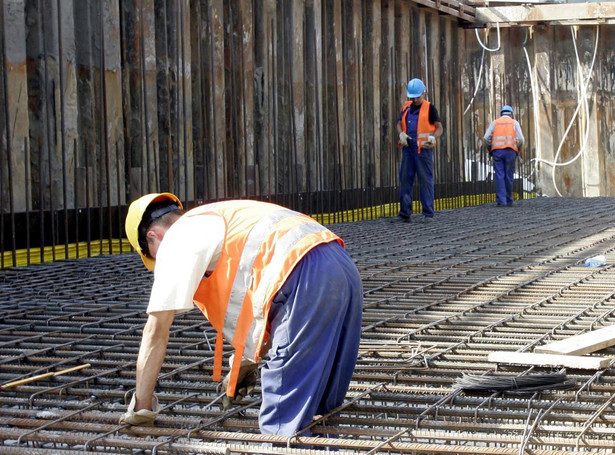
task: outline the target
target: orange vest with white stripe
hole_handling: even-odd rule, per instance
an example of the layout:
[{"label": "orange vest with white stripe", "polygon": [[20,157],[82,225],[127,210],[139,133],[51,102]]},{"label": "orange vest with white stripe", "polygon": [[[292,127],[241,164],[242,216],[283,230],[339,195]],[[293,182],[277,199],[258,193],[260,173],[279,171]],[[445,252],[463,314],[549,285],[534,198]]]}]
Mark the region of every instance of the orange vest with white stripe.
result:
[{"label": "orange vest with white stripe", "polygon": [[[429,118],[430,102],[424,101],[420,105],[417,128],[417,136],[416,141],[418,148],[418,153],[420,153],[423,144],[427,141],[429,136],[433,134],[437,129],[436,125],[430,123]],[[402,109],[403,112],[401,120],[401,127],[403,132],[407,133],[407,117],[412,101],[407,101],[404,105]],[[438,144],[435,142],[434,146]]]},{"label": "orange vest with white stripe", "polygon": [[223,338],[236,349],[227,391],[227,396],[234,396],[242,357],[258,362],[261,349],[268,336],[267,319],[271,303],[296,265],[306,253],[319,244],[336,241],[345,246],[340,238],[308,216],[274,204],[247,200],[238,200],[208,204],[191,210],[183,216],[196,216],[204,214],[222,216],[226,225],[226,233],[220,257],[212,273],[202,280],[193,297],[194,302],[217,331],[213,380],[220,381],[222,369]]},{"label": "orange vest with white stripe", "polygon": [[515,120],[507,116],[503,116],[495,120],[494,129],[492,136],[491,146],[491,150],[510,148],[518,152],[515,129],[514,128]]}]

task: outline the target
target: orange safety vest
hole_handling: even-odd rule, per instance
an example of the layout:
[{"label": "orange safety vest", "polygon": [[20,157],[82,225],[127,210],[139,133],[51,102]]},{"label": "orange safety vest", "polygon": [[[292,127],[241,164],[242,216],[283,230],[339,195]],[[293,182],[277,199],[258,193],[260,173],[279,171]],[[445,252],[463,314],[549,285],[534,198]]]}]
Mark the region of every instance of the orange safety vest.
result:
[{"label": "orange safety vest", "polygon": [[226,235],[219,260],[212,273],[201,281],[193,298],[195,304],[210,322],[217,332],[214,360],[213,381],[220,381],[222,369],[223,339],[229,341],[236,351],[227,390],[227,396],[234,396],[242,357],[258,362],[261,349],[268,336],[267,320],[271,302],[302,257],[317,245],[336,241],[345,246],[340,238],[308,216],[274,204],[247,200],[219,202],[198,207],[187,212],[184,216],[217,215],[223,217],[226,225]]},{"label": "orange safety vest", "polygon": [[503,116],[495,120],[494,130],[492,135],[491,148],[492,151],[498,149],[510,148],[514,150],[518,153],[518,149],[516,139],[516,135],[514,127],[515,120],[507,116]]},{"label": "orange safety vest", "polygon": [[[423,101],[419,110],[419,114],[417,128],[417,136],[416,140],[418,147],[418,153],[420,153],[423,143],[427,142],[429,136],[433,134],[436,131],[437,127],[429,122],[429,114],[430,102],[426,101]],[[407,101],[404,105],[402,109],[401,127],[403,132],[407,133],[407,122],[406,120],[412,101]]]}]

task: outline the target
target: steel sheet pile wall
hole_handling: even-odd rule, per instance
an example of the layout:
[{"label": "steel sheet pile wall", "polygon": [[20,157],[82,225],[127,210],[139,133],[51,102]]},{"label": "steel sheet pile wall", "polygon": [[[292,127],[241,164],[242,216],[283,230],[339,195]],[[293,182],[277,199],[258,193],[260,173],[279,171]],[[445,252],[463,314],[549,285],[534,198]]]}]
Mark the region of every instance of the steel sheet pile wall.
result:
[{"label": "steel sheet pile wall", "polygon": [[[519,454],[607,453],[613,447],[615,379],[612,369],[590,370],[541,366],[498,365],[487,361],[490,352],[531,352],[544,344],[614,324],[615,200],[543,198],[523,201],[511,210],[485,206],[444,211],[436,223],[412,227],[378,220],[332,226],[347,242],[348,248],[362,275],[365,299],[362,338],[357,366],[344,405],[315,422],[313,438],[299,434],[292,438],[259,435],[257,421],[260,392],[225,413],[220,406],[221,393],[211,381],[215,332],[197,310],[177,316],[156,392],[163,408],[154,427],[123,427],[116,424],[134,387],[136,359],[151,279],[136,254],[85,259],[0,271],[0,385],[23,379],[23,384],[0,389],[0,454],[148,453],[173,454],[220,453],[230,454],[323,453],[328,448],[340,448],[340,453]],[[565,373],[573,388],[530,393],[466,392],[455,385],[464,373],[520,378],[555,372]],[[605,252],[608,265],[598,268],[584,267],[583,258]],[[614,364],[615,347],[598,352]],[[225,359],[232,353],[227,345]]]}]

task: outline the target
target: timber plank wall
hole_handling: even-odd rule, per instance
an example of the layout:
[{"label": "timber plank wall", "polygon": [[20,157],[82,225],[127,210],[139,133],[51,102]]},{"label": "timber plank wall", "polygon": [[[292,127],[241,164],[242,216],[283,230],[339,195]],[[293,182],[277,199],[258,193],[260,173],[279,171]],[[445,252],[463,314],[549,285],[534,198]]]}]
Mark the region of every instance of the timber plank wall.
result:
[{"label": "timber plank wall", "polygon": [[[278,201],[302,211],[339,210],[397,200],[399,154],[395,125],[409,78],[420,77],[428,84],[428,98],[438,107],[446,131],[436,151],[437,197],[452,197],[462,192],[484,191],[491,165],[480,139],[502,104],[513,105],[527,140],[519,173],[531,191],[547,195],[594,196],[615,194],[613,103],[614,72],[613,30],[612,26],[539,26],[502,29],[499,51],[486,51],[477,40],[495,49],[497,32],[471,29],[471,24],[410,1],[324,0],[287,1],[159,0],[0,0],[1,52],[0,117],[0,214],[88,208],[121,219],[108,229],[121,230],[122,213],[131,200],[150,191],[172,191],[189,205],[222,198],[249,197]],[[573,163],[555,168],[532,159],[569,161]],[[313,202],[324,194],[333,202],[316,207]]]}]

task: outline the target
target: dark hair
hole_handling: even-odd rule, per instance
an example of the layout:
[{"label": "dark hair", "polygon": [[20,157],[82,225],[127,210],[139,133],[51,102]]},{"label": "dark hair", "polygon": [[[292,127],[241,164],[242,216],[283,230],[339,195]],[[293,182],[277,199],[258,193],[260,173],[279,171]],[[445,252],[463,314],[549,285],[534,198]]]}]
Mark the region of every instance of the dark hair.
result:
[{"label": "dark hair", "polygon": [[153,202],[148,206],[143,215],[138,227],[138,242],[142,252],[147,256],[150,257],[146,234],[152,223],[163,217],[165,215],[171,212],[180,211],[181,210],[176,203],[168,200]]}]

